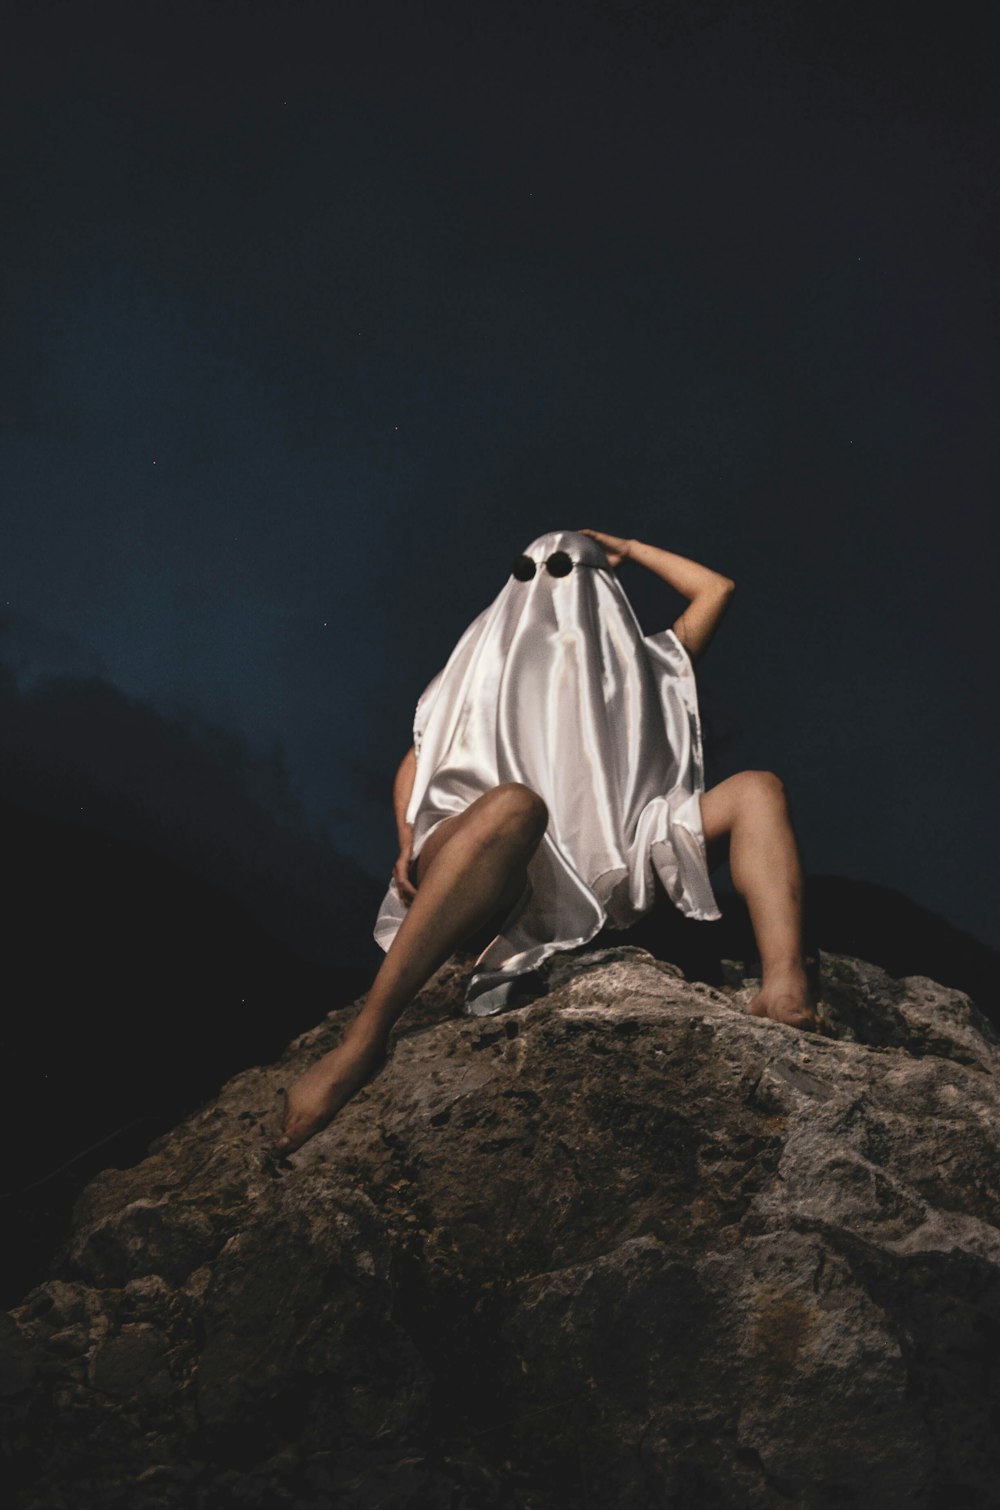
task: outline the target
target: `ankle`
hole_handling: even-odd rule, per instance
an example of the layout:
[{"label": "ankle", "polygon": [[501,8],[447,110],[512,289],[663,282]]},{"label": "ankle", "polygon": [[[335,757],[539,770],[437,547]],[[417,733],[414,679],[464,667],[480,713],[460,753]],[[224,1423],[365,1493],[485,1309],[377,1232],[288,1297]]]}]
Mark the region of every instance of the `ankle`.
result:
[{"label": "ankle", "polygon": [[384,1053],[388,1039],[388,1031],[380,1025],[364,1022],[360,1019],[355,1019],[347,1026],[340,1045],[359,1053],[370,1054]]},{"label": "ankle", "polygon": [[790,983],[800,984],[806,980],[807,976],[805,966],[801,961],[787,960],[771,964],[762,964],[762,982],[771,985]]}]

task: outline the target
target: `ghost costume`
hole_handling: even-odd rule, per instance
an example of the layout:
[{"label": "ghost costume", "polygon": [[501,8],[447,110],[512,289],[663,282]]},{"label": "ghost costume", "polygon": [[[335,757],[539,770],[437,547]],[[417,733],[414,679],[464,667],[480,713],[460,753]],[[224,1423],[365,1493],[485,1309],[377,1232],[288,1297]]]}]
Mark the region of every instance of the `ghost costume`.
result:
[{"label": "ghost costume", "polygon": [[[523,999],[543,962],[557,951],[577,948],[606,927],[625,930],[654,904],[656,871],[669,898],[684,915],[704,921],[721,917],[709,879],[699,798],[704,789],[702,741],[695,678],[689,656],[672,629],[645,637],[603,548],[587,536],[559,530],[535,539],[524,554],[535,567],[529,581],[511,575],[493,602],[466,628],[444,666],[421,693],[414,717],[415,778],[405,820],[413,825],[413,857],[437,826],[501,783],[521,782],[545,799],[549,815],[546,831],[526,867],[526,886],[497,934],[476,961],[464,998],[467,1012],[486,1016]],[[378,913],[373,937],[387,951],[407,911],[393,877]]]}]

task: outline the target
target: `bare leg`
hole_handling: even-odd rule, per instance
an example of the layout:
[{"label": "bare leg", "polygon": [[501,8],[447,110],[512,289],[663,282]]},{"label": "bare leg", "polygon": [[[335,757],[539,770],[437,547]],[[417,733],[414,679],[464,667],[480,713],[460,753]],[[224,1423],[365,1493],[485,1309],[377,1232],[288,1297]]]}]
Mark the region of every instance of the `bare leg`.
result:
[{"label": "bare leg", "polygon": [[762,989],[750,1003],[749,1011],[799,1028],[817,1028],[816,1005],[805,971],[802,926],[802,864],[783,783],[770,771],[745,771],[728,778],[703,795],[700,805],[711,867],[723,861],[727,847],[733,883],[747,903],[762,965]]},{"label": "bare leg", "polygon": [[316,1062],[295,1083],[288,1092],[284,1132],[276,1146],[281,1154],[294,1150],[326,1124],[369,1077],[383,1058],[390,1029],[415,994],[463,941],[496,914],[509,911],[523,891],[526,865],[544,833],[548,816],[544,800],[521,783],[507,783],[475,800],[464,812],[438,826],[422,848],[417,865],[417,891],[369,991],[363,1009],[349,1027],[342,1042]]}]

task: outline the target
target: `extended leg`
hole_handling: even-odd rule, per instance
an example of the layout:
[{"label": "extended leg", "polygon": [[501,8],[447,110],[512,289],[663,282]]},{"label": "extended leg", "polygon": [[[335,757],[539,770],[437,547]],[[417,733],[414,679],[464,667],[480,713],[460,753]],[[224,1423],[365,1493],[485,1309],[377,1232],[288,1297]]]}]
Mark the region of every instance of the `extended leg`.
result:
[{"label": "extended leg", "polygon": [[526,865],[544,833],[548,817],[546,805],[538,795],[520,783],[507,783],[480,797],[462,813],[439,825],[421,850],[418,863],[418,889],[368,993],[363,1009],[350,1025],[342,1042],[320,1059],[296,1081],[288,1093],[285,1127],[277,1146],[279,1152],[292,1151],[325,1125],[370,1076],[383,1058],[390,1029],[415,994],[457,947],[496,913],[511,909],[524,887]]},{"label": "extended leg", "polygon": [[763,970],[762,989],[749,1005],[750,1012],[803,1028],[817,1028],[816,1005],[805,971],[802,926],[802,864],[783,783],[770,771],[744,771],[726,779],[703,795],[700,805],[711,866],[723,860],[727,849],[733,884],[747,903]]}]

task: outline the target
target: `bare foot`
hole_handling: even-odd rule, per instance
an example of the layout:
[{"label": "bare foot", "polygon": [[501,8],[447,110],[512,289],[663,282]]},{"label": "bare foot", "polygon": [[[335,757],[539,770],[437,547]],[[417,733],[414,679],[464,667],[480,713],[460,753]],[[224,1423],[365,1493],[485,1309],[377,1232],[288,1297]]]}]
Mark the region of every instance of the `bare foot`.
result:
[{"label": "bare foot", "polygon": [[296,1150],[325,1126],[368,1079],[385,1057],[384,1045],[376,1040],[352,1041],[349,1037],[317,1061],[299,1077],[285,1094],[284,1130],[275,1145],[275,1151],[282,1155]]},{"label": "bare foot", "polygon": [[761,990],[749,1003],[748,1010],[752,1015],[765,1016],[773,1020],[805,1030],[823,1030],[817,1014],[816,1004],[812,988],[804,970],[779,975],[773,973],[769,975]]}]

